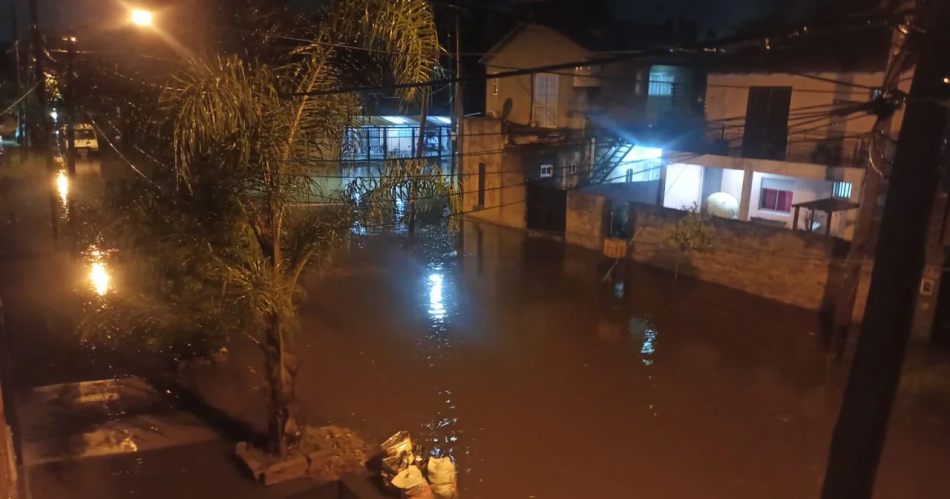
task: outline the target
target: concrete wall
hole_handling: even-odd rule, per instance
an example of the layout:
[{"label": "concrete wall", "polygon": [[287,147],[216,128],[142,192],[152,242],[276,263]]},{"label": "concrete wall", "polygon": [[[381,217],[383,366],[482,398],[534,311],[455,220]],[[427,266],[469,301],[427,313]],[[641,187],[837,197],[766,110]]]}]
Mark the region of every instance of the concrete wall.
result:
[{"label": "concrete wall", "polygon": [[675,209],[689,208],[695,203],[701,203],[700,195],[702,189],[703,167],[691,164],[676,163],[667,166],[665,187],[663,199],[663,206]]},{"label": "concrete wall", "polygon": [[607,230],[607,219],[611,206],[611,202],[603,196],[575,191],[569,191],[567,199],[567,205],[565,238],[568,243],[598,251],[602,251],[604,236]]},{"label": "concrete wall", "polygon": [[[558,77],[558,103],[556,128],[584,129],[588,118],[603,126],[620,125],[638,121],[655,122],[673,107],[673,97],[648,96],[650,64],[633,60],[595,66],[585,83],[599,88],[581,85],[574,87],[575,76],[573,68],[554,72]],[[593,54],[556,30],[544,26],[528,24],[513,34],[483,60],[488,75],[513,70],[581,61],[592,58]],[[532,115],[532,100],[534,85],[534,75],[524,75],[486,81],[486,112],[514,123],[526,125],[538,120]],[[692,87],[692,70],[680,67],[655,65],[653,70],[674,75],[674,83],[684,90]],[[638,75],[642,77],[641,92],[636,92]],[[510,113],[505,114],[505,103],[510,99]]]},{"label": "concrete wall", "polygon": [[633,202],[648,204],[655,204],[659,203],[660,193],[661,181],[640,182],[596,184],[584,187],[580,191],[589,194],[594,194],[604,196],[616,205],[617,204]]},{"label": "concrete wall", "polygon": [[[553,29],[537,25],[528,25],[515,34],[501,46],[499,50],[486,59],[486,73],[490,74],[519,69],[583,60],[592,54]],[[493,95],[493,84],[490,80],[486,86],[486,111],[494,111],[501,118],[506,99],[511,99],[511,111],[506,120],[519,124],[527,125],[534,120],[532,114],[532,92],[534,83],[532,74],[498,79],[498,95]],[[583,119],[575,123],[568,118],[567,111],[573,95],[573,76],[560,75],[558,86],[559,97],[557,126],[579,128],[583,126]]]},{"label": "concrete wall", "polygon": [[[463,195],[462,210],[468,217],[511,227],[522,228],[526,227],[525,210],[525,176],[523,162],[517,149],[508,145],[501,120],[482,118],[466,118],[464,122],[463,155],[460,159],[463,184]],[[478,207],[478,173],[480,164],[485,164],[485,201],[484,206]]]},{"label": "concrete wall", "polygon": [[[828,81],[822,81],[797,75],[774,73],[767,74],[757,73],[742,74],[738,73],[708,74],[705,105],[707,121],[718,120],[725,126],[744,124],[750,86],[783,87],[792,87],[790,110],[791,115],[831,110],[830,105],[837,101],[863,102],[869,100],[870,95],[868,90]],[[869,132],[876,121],[876,117],[870,115],[846,121],[841,117],[829,117],[798,126],[791,122],[789,131],[811,129],[816,130],[795,134],[801,139],[811,139],[832,133],[839,135],[843,133],[848,135]],[[871,87],[881,86],[884,73],[822,73],[815,76]],[[892,122],[892,131],[896,133],[900,128],[903,112],[898,110]],[[910,80],[906,79],[899,85],[902,90],[909,91]],[[798,122],[811,121],[809,117]],[[739,118],[734,120],[722,121],[728,118]],[[854,118],[854,114],[845,118]]]}]

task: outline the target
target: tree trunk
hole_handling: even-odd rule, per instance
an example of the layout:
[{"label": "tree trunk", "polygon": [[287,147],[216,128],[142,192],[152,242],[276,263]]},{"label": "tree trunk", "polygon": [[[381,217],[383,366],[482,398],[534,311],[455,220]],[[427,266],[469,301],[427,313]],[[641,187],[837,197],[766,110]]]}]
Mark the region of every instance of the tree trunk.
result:
[{"label": "tree trunk", "polygon": [[265,354],[266,370],[271,391],[271,397],[268,432],[273,452],[283,457],[299,443],[300,433],[297,418],[297,407],[295,397],[295,381],[296,369],[293,363],[292,356],[285,351],[286,346],[281,331],[280,317],[273,315],[266,331],[266,349]]}]

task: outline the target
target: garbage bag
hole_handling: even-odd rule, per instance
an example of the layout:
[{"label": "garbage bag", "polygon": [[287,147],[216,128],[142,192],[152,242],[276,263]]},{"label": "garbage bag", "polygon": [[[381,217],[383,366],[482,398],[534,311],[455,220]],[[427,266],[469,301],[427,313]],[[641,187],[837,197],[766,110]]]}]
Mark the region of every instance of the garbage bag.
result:
[{"label": "garbage bag", "polygon": [[401,494],[403,499],[434,499],[433,492],[429,485],[425,484],[426,485],[420,485],[405,491]]},{"label": "garbage bag", "polygon": [[412,452],[412,444],[409,432],[407,431],[400,431],[393,435],[382,444],[381,447],[386,453],[390,457],[398,455],[404,452]]},{"label": "garbage bag", "polygon": [[432,457],[428,459],[427,468],[427,477],[435,497],[442,499],[453,499],[457,497],[457,477],[455,463],[448,457],[438,458]]},{"label": "garbage bag", "polygon": [[380,445],[386,456],[382,460],[382,466],[381,473],[384,483],[391,484],[394,478],[413,464],[417,459],[416,454],[413,453],[413,447],[409,433],[406,431],[399,431]]},{"label": "garbage bag", "polygon": [[399,472],[392,480],[391,484],[401,490],[406,491],[422,485],[428,486],[428,483],[422,474],[421,470],[415,466],[408,466],[407,468]]}]

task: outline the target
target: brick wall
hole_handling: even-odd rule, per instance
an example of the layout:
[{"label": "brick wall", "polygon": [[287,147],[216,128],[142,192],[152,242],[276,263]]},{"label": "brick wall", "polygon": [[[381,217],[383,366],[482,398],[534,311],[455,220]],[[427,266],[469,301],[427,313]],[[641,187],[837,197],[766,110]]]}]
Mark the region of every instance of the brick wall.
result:
[{"label": "brick wall", "polygon": [[[681,257],[679,272],[704,281],[716,283],[789,304],[819,311],[835,299],[840,289],[840,263],[836,260],[847,256],[847,243],[839,239],[800,231],[795,231],[724,219],[712,219],[716,232],[716,243],[713,250],[700,253],[688,253]],[[632,231],[642,230],[633,246],[632,259],[672,271],[675,267],[678,253],[667,243],[667,231],[687,214],[682,211],[634,203],[631,208]]]}]

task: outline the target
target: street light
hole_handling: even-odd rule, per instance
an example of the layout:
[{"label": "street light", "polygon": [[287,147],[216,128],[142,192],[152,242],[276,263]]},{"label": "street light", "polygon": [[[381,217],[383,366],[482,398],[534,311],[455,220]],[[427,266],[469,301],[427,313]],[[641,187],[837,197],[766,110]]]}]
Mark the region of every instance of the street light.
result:
[{"label": "street light", "polygon": [[131,10],[130,18],[133,23],[140,26],[151,26],[153,16],[151,12],[149,11],[139,9]]}]

